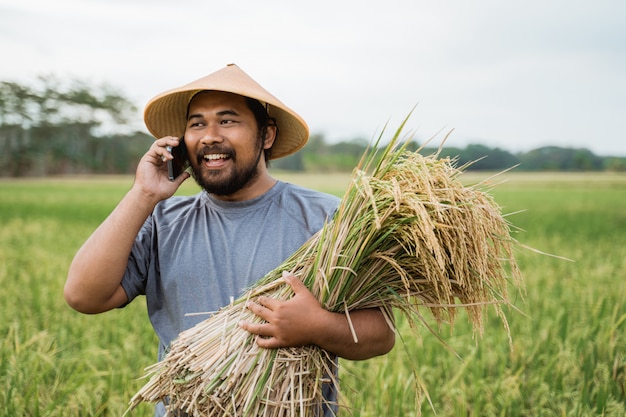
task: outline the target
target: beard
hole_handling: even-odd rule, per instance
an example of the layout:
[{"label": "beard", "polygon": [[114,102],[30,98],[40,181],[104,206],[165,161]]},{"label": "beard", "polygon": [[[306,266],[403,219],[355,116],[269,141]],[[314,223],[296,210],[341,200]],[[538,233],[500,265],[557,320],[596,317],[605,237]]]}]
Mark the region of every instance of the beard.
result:
[{"label": "beard", "polygon": [[[206,147],[199,152],[196,157],[197,162],[194,166],[192,163],[192,176],[198,185],[207,192],[219,196],[228,196],[233,194],[242,189],[259,175],[258,164],[263,153],[263,145],[262,141],[258,141],[258,146],[256,158],[248,163],[242,162],[243,165],[237,166],[237,154],[231,149],[225,149],[221,147]],[[228,174],[221,170],[203,170],[202,165],[204,161],[204,154],[210,152],[227,154],[233,163],[233,168]]]}]

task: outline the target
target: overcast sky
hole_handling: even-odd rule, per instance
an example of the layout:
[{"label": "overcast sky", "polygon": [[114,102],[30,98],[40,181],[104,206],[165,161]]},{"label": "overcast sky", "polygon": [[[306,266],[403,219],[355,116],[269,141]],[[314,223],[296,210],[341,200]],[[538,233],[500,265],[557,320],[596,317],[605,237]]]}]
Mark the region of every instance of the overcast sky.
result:
[{"label": "overcast sky", "polygon": [[28,81],[46,73],[116,86],[141,109],[153,95],[202,77],[233,62],[306,119],[313,133],[323,133],[328,140],[369,139],[378,134],[388,121],[391,131],[417,105],[407,127],[421,140],[454,130],[447,144],[454,147],[476,142],[519,152],[546,145],[587,148],[601,155],[626,155],[626,0],[529,0],[521,2],[479,0],[431,1],[412,0],[352,1],[237,0],[233,1],[181,0],[0,0],[0,81]]}]

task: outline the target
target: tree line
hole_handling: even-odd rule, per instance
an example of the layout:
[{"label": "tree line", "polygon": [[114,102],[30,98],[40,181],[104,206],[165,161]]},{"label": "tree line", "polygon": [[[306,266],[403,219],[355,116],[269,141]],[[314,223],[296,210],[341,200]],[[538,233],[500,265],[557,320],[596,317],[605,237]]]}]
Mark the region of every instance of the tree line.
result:
[{"label": "tree line", "polygon": [[[42,76],[29,85],[8,81],[0,82],[0,145],[3,151],[0,155],[0,176],[13,177],[82,174],[133,174],[138,161],[153,141],[151,136],[142,131],[130,128],[132,120],[137,117],[137,107],[119,91],[108,85],[92,85],[79,80],[60,80],[53,76]],[[597,156],[589,150],[550,146],[515,154],[499,148],[492,148],[478,144],[471,144],[463,148],[445,147],[440,151],[441,157],[454,157],[459,165],[468,165],[468,170],[503,170],[518,165],[517,170],[587,171],[626,171],[626,158]],[[330,144],[322,134],[312,134],[306,147],[297,153],[271,162],[273,169],[317,172],[350,171],[357,165],[368,144],[367,140],[360,138]],[[410,150],[418,149],[421,145],[416,141],[409,144]],[[436,152],[435,148],[424,148],[421,152],[428,154]]]},{"label": "tree line", "polygon": [[[409,144],[408,148],[412,150],[419,149],[422,154],[427,155],[437,153],[442,157],[449,157],[455,159],[458,166],[467,166],[467,171],[501,171],[514,167],[518,171],[603,171],[626,172],[626,157],[599,156],[587,149],[580,149],[551,146],[542,147],[528,152],[514,153],[498,148],[494,148],[479,144],[470,144],[463,148],[451,147],[445,147],[441,149],[425,146],[420,150],[420,142],[414,141]],[[298,153],[273,162],[273,166],[284,169],[325,172],[329,171],[347,171],[355,167],[368,144],[364,139],[355,139],[350,141],[333,144],[326,143],[322,135],[312,135],[307,146]]]}]

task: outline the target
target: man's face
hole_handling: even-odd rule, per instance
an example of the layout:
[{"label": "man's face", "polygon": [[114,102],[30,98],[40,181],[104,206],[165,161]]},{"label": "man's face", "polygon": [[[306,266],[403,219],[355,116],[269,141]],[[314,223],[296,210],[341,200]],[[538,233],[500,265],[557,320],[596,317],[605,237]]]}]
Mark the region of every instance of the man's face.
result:
[{"label": "man's face", "polygon": [[259,174],[259,169],[265,169],[263,149],[272,146],[273,140],[266,141],[264,145],[254,116],[243,97],[232,93],[212,91],[199,93],[190,102],[184,141],[188,150],[188,154],[194,177],[199,185],[208,192],[220,196],[230,196],[245,187],[252,185]]}]

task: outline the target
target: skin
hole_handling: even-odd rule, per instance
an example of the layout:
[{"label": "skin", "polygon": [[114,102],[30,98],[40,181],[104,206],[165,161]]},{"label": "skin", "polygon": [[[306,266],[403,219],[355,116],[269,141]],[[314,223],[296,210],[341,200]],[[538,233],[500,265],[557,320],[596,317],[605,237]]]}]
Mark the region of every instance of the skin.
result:
[{"label": "skin", "polygon": [[[67,303],[78,311],[89,314],[101,313],[121,306],[128,301],[121,282],[135,237],[157,203],[172,196],[190,174],[184,173],[173,181],[168,181],[166,161],[173,158],[164,147],[179,145],[178,138],[169,136],[155,141],[139,162],[133,186],[112,212],[79,249],[70,266],[64,292]],[[268,191],[277,181],[269,175],[262,150],[273,146],[276,133],[273,127],[268,128],[262,145],[255,118],[240,95],[221,92],[205,92],[196,96],[190,104],[185,136],[190,163],[197,181],[217,198],[229,201],[242,201],[257,197]],[[295,296],[285,302],[264,296],[250,302],[247,307],[267,322],[262,324],[242,322],[238,325],[256,335],[259,346],[266,348],[290,347],[314,344],[347,359],[360,360],[387,353],[395,344],[395,335],[388,325],[381,311],[377,309],[350,311],[350,317],[359,341],[354,341],[346,315],[325,310],[305,286],[292,274],[286,273],[284,277],[286,283],[292,287]],[[234,189],[223,188],[226,183],[234,183]],[[237,186],[237,178],[244,183]]]}]

